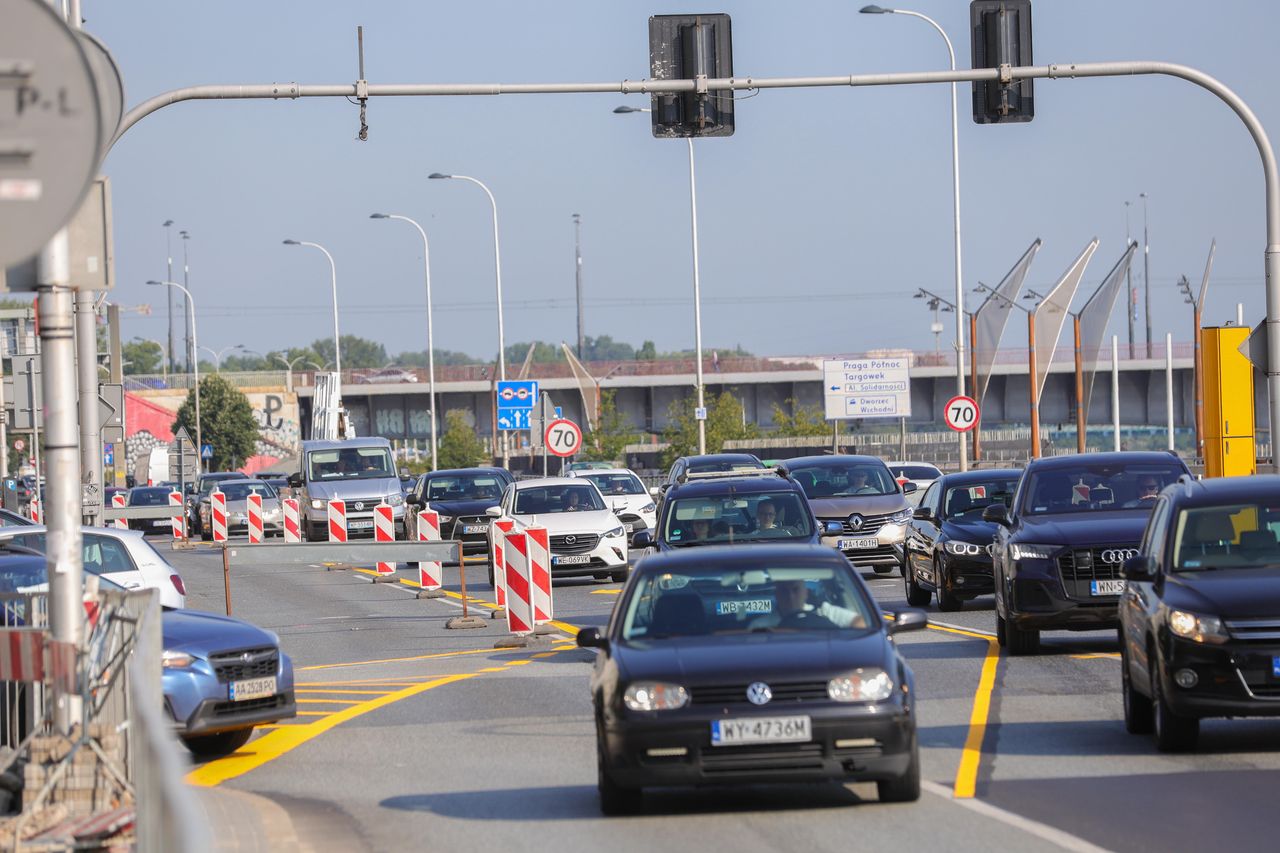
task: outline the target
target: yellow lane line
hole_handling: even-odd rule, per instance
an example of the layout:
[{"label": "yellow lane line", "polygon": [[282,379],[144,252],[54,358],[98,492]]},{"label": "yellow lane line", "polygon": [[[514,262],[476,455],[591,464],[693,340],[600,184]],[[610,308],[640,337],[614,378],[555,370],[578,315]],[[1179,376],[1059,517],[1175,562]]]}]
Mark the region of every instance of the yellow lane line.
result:
[{"label": "yellow lane line", "polygon": [[353,705],[360,704],[361,700],[322,699],[308,698],[299,698],[294,701],[299,704],[332,704]]},{"label": "yellow lane line", "polygon": [[326,694],[349,695],[371,695],[378,696],[387,695],[396,691],[386,690],[360,690],[338,689],[324,688],[318,689],[300,688],[296,688],[295,692],[300,693],[313,693]]},{"label": "yellow lane line", "polygon": [[556,654],[553,650],[549,652],[544,652],[533,655],[534,658],[543,658],[550,657]]},{"label": "yellow lane line", "polygon": [[1120,653],[1085,653],[1083,654],[1074,654],[1069,657],[1079,660],[1106,659],[1121,659]]},{"label": "yellow lane line", "polygon": [[479,670],[479,672],[484,673],[488,673],[505,671],[505,667],[487,667]]},{"label": "yellow lane line", "polygon": [[321,711],[297,711],[296,715],[300,717],[305,716],[325,717],[337,712]]},{"label": "yellow lane line", "polygon": [[514,666],[527,665],[533,661],[525,659],[527,660],[518,660],[506,662],[505,666],[508,667]]},{"label": "yellow lane line", "polygon": [[398,688],[427,681],[439,675],[426,675],[421,677],[393,679],[368,679],[344,681],[320,681],[296,682],[297,687],[328,687],[332,686],[349,687],[378,687],[385,686]]},{"label": "yellow lane line", "polygon": [[980,639],[991,642],[995,642],[995,638],[987,634],[978,633],[950,627],[929,624],[928,628],[932,630],[949,633],[966,637]]},{"label": "yellow lane line", "polygon": [[316,665],[297,668],[296,671],[311,671],[327,669],[392,663],[413,662],[424,660],[449,658],[456,656],[480,654],[493,654],[492,648],[477,649],[438,653],[400,658],[380,659]]},{"label": "yellow lane line", "polygon": [[621,591],[620,589],[601,589],[599,590],[595,590],[589,593],[593,595],[619,595]]},{"label": "yellow lane line", "polygon": [[[983,665],[979,684],[975,693],[968,731],[954,785],[953,794],[954,798],[971,798],[975,796],[976,782],[990,707],[991,695],[994,687],[999,661],[999,646],[996,639],[979,635],[973,635],[987,641],[988,647]],[[951,629],[938,629],[958,634],[970,633]]]}]

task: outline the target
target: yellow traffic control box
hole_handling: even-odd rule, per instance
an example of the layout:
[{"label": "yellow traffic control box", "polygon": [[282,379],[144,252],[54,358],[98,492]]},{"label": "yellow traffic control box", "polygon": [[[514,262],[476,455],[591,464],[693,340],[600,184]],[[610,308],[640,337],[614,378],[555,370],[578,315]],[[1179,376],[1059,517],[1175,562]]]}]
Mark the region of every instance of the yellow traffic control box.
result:
[{"label": "yellow traffic control box", "polygon": [[1211,477],[1251,475],[1256,473],[1256,453],[1254,427],[1255,412],[1254,407],[1253,366],[1239,349],[1251,332],[1247,327],[1227,326],[1203,328],[1204,448],[1205,476]]}]

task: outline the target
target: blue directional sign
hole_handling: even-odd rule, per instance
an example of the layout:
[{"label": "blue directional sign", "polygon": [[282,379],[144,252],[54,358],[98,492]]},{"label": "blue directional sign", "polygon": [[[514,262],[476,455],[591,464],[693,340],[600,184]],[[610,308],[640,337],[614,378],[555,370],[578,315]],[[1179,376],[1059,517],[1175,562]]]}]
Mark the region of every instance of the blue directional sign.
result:
[{"label": "blue directional sign", "polygon": [[107,466],[114,466],[114,443],[104,443],[104,451],[103,464]]},{"label": "blue directional sign", "polygon": [[200,458],[203,460],[208,460],[213,458],[213,446],[210,444],[202,444],[200,452]]},{"label": "blue directional sign", "polygon": [[530,430],[530,421],[531,409],[521,409],[499,408],[497,414],[497,421],[499,430]]},{"label": "blue directional sign", "polygon": [[496,411],[499,430],[526,430],[530,428],[529,418],[538,396],[538,381],[501,381],[497,383],[496,398]]}]

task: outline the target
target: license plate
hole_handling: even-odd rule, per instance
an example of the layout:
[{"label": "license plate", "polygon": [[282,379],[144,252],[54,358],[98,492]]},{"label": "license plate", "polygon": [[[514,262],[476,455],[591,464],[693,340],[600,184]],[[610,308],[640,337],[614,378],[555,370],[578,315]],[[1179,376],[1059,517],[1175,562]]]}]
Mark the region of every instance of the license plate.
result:
[{"label": "license plate", "polygon": [[552,565],[571,565],[588,564],[591,559],[590,555],[568,555],[564,556],[552,556]]},{"label": "license plate", "polygon": [[152,528],[170,528],[172,525],[172,519],[157,519],[152,521]]},{"label": "license plate", "polygon": [[756,599],[754,600],[733,600],[716,602],[716,611],[718,615],[731,615],[739,613],[758,614],[772,613],[772,599]]},{"label": "license plate", "polygon": [[373,519],[367,520],[351,520],[346,523],[349,530],[353,530],[372,529],[374,525]]},{"label": "license plate", "polygon": [[877,548],[879,544],[878,539],[874,537],[862,537],[864,538],[841,539],[837,540],[837,548],[841,550],[864,550]]},{"label": "license plate", "polygon": [[463,534],[485,534],[488,530],[488,526],[483,524],[472,524],[463,526]]},{"label": "license plate", "polygon": [[625,532],[630,533],[634,532],[634,523],[624,523],[624,528]]},{"label": "license plate", "polygon": [[713,746],[730,746],[747,744],[805,742],[812,740],[810,716],[806,716],[768,717],[711,721],[711,742]]},{"label": "license plate", "polygon": [[1090,591],[1092,596],[1104,596],[1119,595],[1123,593],[1125,582],[1124,580],[1103,580],[1099,581],[1095,580],[1090,583]]},{"label": "license plate", "polygon": [[240,701],[273,696],[277,691],[277,680],[274,676],[230,682],[229,688],[231,701]]}]

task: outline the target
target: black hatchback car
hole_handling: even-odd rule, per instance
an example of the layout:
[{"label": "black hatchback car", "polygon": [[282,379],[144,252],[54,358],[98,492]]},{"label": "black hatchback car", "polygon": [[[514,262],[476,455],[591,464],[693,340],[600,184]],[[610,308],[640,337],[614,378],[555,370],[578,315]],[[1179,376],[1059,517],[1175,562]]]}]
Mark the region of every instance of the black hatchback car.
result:
[{"label": "black hatchback car", "polygon": [[1280,716],[1280,514],[1280,476],[1255,476],[1196,481],[1189,478],[1164,490],[1153,511],[1138,555],[1124,564],[1126,583],[1120,609],[1123,694],[1126,727],[1132,734],[1153,731],[1160,750],[1191,749],[1196,743],[1201,717]]},{"label": "black hatchback car", "polygon": [[905,541],[906,563],[904,582],[908,603],[914,606],[926,606],[936,591],[940,611],[955,611],[961,609],[963,602],[992,592],[994,585],[989,547],[993,541],[998,525],[982,517],[988,505],[1009,506],[1022,471],[1015,469],[990,469],[944,475],[929,486],[914,513]]},{"label": "black hatchback car", "polygon": [[503,491],[515,479],[506,469],[494,467],[439,470],[426,473],[419,477],[406,498],[406,503],[416,511],[406,514],[406,533],[409,540],[417,540],[417,509],[430,508],[438,513],[442,538],[460,540],[464,554],[487,553],[489,525],[492,519],[486,514],[487,508],[499,506]]},{"label": "black hatchback car", "polygon": [[881,801],[917,800],[920,786],[913,675],[890,635],[927,625],[923,611],[903,609],[886,622],[864,582],[840,554],[823,546],[766,544],[751,548],[714,547],[650,556],[636,565],[606,629],[588,628],[578,633],[577,645],[599,649],[591,681],[597,731],[598,781],[602,810],[608,814],[638,810],[643,787],[755,783],[876,781]]},{"label": "black hatchback car", "polygon": [[1013,654],[1037,653],[1042,630],[1086,630],[1115,629],[1118,625],[1118,602],[1125,585],[1121,573],[1124,561],[1135,553],[1160,489],[1190,473],[1180,458],[1165,452],[1119,452],[1085,454],[1036,459],[1027,464],[1009,510],[994,504],[984,509],[983,518],[999,525],[992,547],[998,642]]}]

